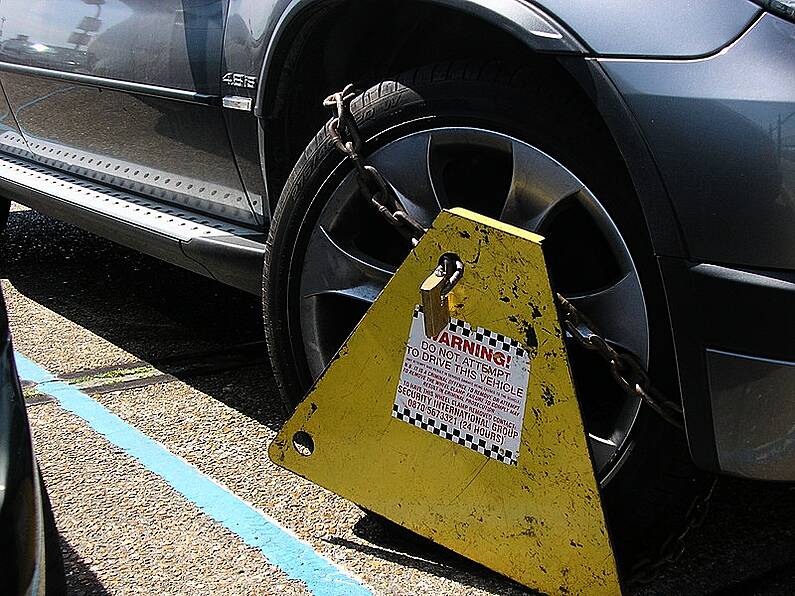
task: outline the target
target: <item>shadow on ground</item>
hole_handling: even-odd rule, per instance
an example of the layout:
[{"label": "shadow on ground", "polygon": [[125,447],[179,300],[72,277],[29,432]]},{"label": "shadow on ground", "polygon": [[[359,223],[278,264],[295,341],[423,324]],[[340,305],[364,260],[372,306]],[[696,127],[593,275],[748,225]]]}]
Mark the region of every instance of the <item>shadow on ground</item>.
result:
[{"label": "shadow on ground", "polygon": [[61,545],[66,573],[67,593],[71,596],[107,596],[109,593],[89,566],[71,546],[68,542],[61,537]]},{"label": "shadow on ground", "polygon": [[[29,210],[11,212],[0,252],[0,277],[7,278],[20,293],[130,353],[134,359],[147,362],[270,427],[278,427],[285,418],[267,361],[259,298],[130,250]],[[217,370],[203,375],[200,367],[186,367],[185,362],[212,361],[212,353],[227,354],[242,345],[251,346],[230,364],[226,373]],[[220,390],[232,380],[240,387],[232,394]]]},{"label": "shadow on ground", "polygon": [[[406,529],[378,515],[369,512],[354,525],[353,533],[370,544],[364,544],[337,537],[329,537],[329,542],[399,564],[404,567],[413,568],[475,588],[497,594],[502,592],[494,591],[495,587],[509,585],[516,591],[537,594],[520,585],[499,575],[493,571]],[[464,577],[461,573],[461,569],[466,569],[470,575]]]}]

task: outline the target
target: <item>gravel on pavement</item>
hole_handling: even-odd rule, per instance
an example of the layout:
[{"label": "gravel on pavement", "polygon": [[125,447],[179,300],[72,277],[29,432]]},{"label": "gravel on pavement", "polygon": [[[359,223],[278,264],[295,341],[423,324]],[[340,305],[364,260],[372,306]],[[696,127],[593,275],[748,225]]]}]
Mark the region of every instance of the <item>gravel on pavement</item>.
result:
[{"label": "gravel on pavement", "polygon": [[[317,551],[357,576],[377,594],[527,594],[523,588],[442,548],[361,511],[356,506],[269,463],[265,449],[284,419],[264,351],[259,299],[134,252],[15,205],[0,252],[0,273],[11,319],[15,348],[53,373],[68,378],[112,412],[311,544]],[[70,587],[75,594],[304,594],[306,587],[271,565],[261,553],[212,520],[155,475],[91,430],[86,423],[47,399],[28,407],[37,453],[61,531]],[[639,594],[790,594],[795,588],[795,489],[723,478],[716,491],[708,518],[693,534],[686,554],[652,585],[633,592]],[[220,362],[215,370],[194,363]]]}]

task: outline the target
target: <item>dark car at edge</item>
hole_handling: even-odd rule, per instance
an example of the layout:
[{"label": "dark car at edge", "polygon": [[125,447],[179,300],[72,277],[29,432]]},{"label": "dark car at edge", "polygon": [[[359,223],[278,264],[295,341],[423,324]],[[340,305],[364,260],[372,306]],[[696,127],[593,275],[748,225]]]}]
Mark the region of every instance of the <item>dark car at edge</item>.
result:
[{"label": "dark car at edge", "polygon": [[58,535],[48,495],[36,463],[23,393],[17,374],[4,300],[0,292],[0,561],[0,593],[11,595],[66,595],[64,571]]}]

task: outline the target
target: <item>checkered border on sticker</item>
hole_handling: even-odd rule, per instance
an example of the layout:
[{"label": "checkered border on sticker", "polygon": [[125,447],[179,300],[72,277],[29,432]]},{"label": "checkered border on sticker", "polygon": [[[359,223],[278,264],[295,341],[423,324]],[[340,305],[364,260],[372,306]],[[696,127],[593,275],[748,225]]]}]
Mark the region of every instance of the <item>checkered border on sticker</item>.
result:
[{"label": "checkered border on sticker", "polygon": [[[465,337],[471,337],[479,342],[501,350],[519,357],[523,357],[526,351],[517,340],[489,330],[481,327],[472,328],[470,324],[465,321],[451,317],[448,329],[453,332]],[[414,318],[418,318],[419,313],[422,312],[422,306],[415,306]]]},{"label": "checkered border on sticker", "polygon": [[458,429],[450,427],[445,423],[423,415],[419,412],[412,413],[408,408],[402,408],[397,404],[393,404],[392,416],[400,420],[444,438],[506,464],[511,465],[517,465],[518,454],[511,451],[502,449],[494,443],[489,444],[483,439],[475,439],[471,434],[462,432]]}]

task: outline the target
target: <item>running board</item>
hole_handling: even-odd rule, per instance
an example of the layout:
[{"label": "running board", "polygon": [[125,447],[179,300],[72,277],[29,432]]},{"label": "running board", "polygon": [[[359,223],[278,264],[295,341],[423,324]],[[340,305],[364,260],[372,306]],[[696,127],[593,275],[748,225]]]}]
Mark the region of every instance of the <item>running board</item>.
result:
[{"label": "running board", "polygon": [[0,195],[56,218],[129,247],[256,295],[261,293],[261,278],[264,253],[264,236],[262,232],[182,209],[144,197],[100,185],[24,160],[0,154]]}]

